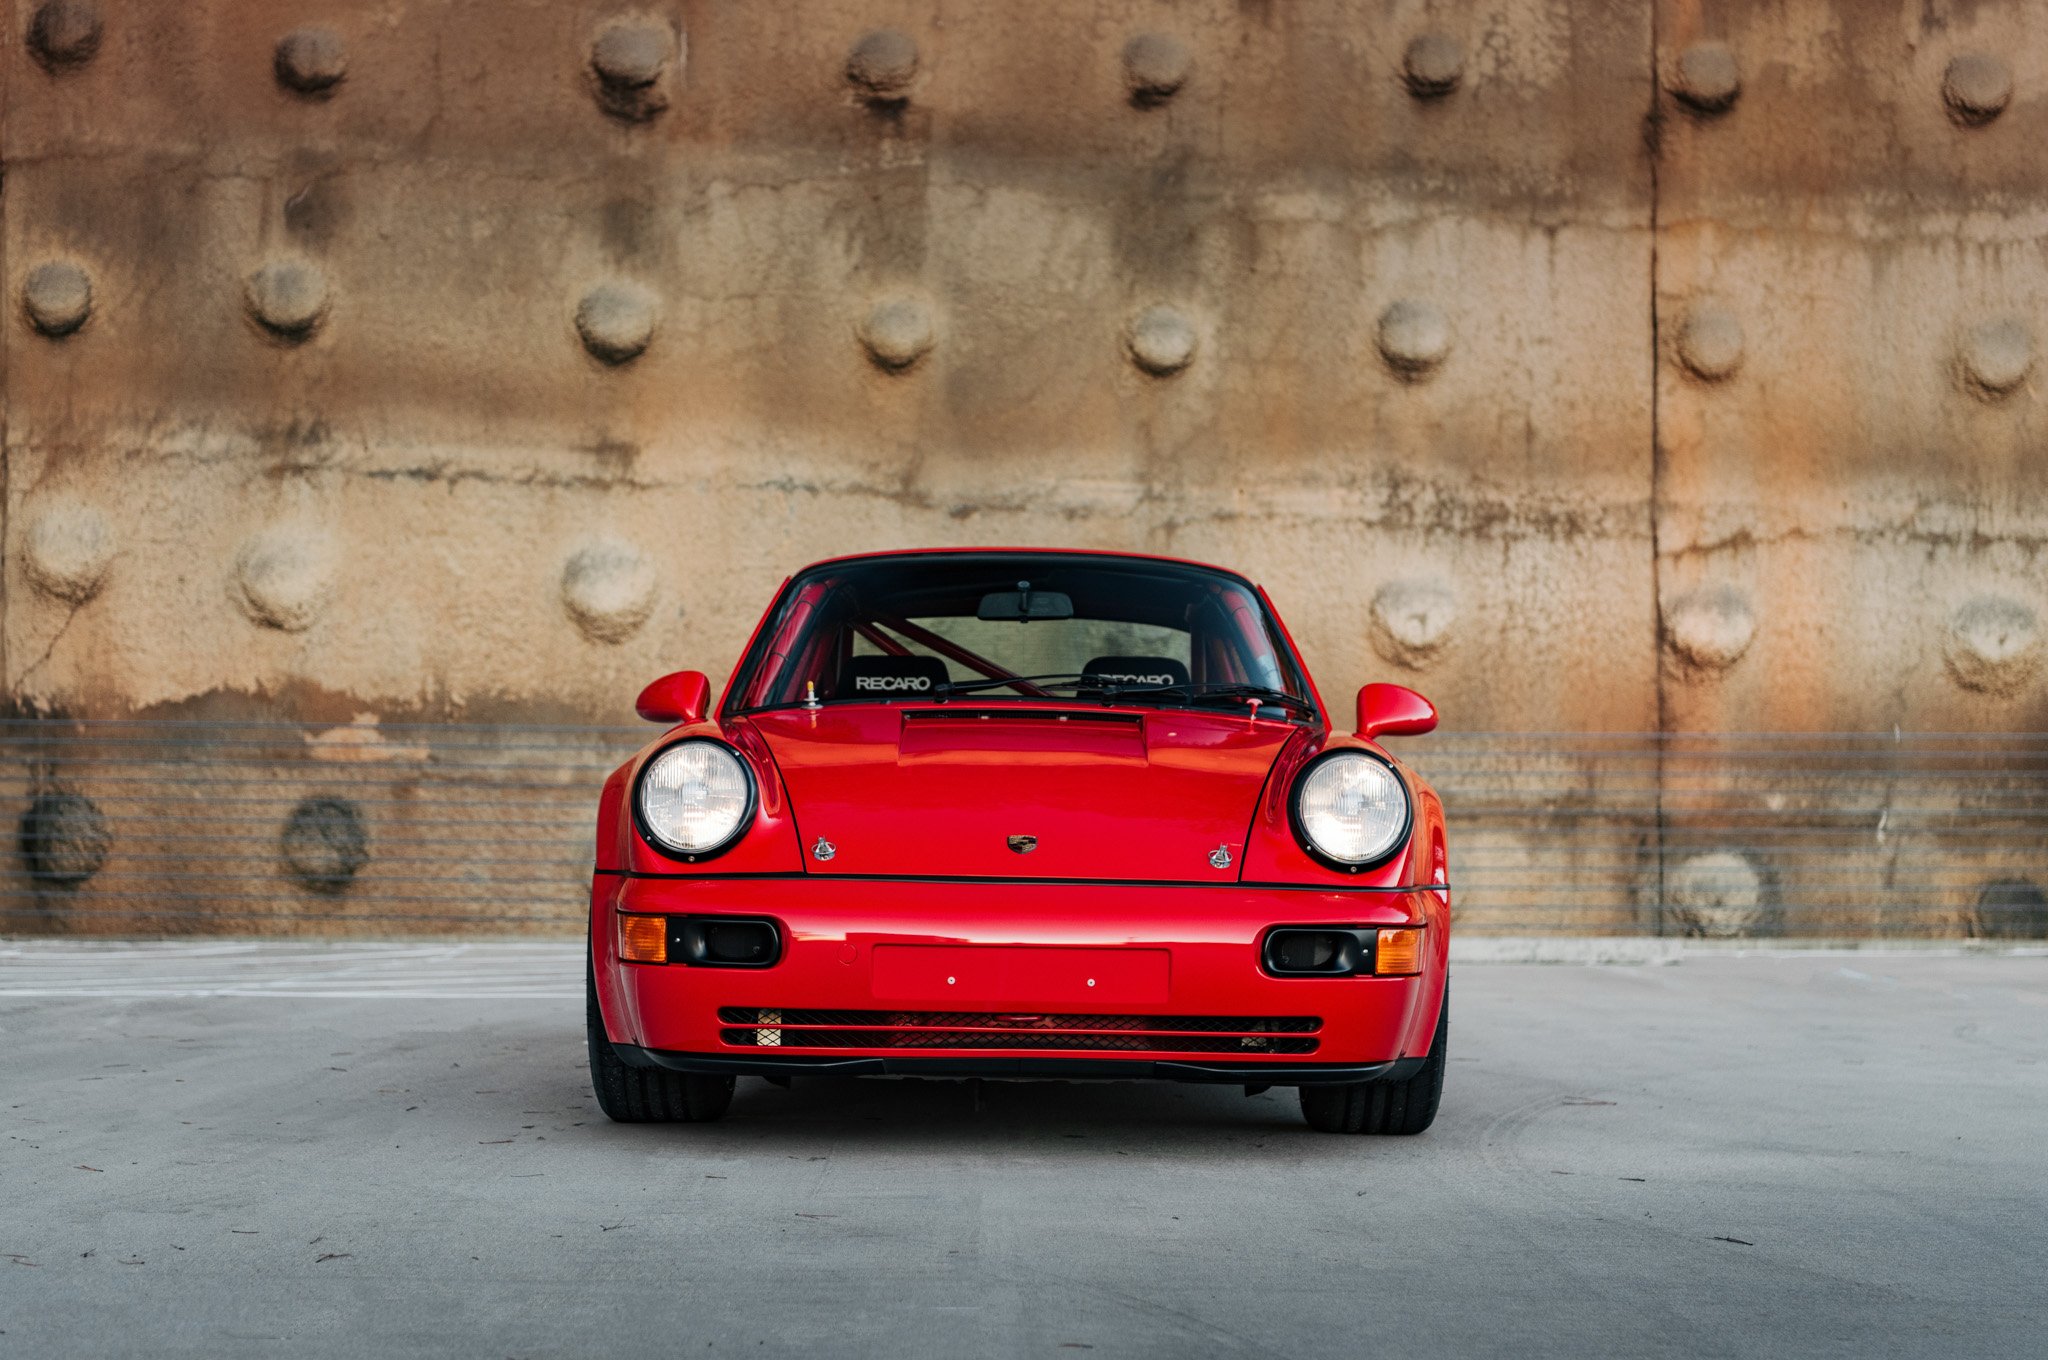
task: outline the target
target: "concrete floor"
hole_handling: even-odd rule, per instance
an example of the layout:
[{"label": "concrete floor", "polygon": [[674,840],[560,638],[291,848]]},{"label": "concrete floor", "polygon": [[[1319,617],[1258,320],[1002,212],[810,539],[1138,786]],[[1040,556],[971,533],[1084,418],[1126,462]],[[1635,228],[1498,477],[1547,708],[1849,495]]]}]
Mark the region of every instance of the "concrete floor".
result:
[{"label": "concrete floor", "polygon": [[2040,1355],[2048,1344],[2048,957],[1689,956],[1675,966],[1459,966],[1451,1073],[1438,1126],[1416,1140],[1341,1138],[1306,1131],[1290,1092],[1156,1086],[997,1086],[914,1083],[800,1082],[792,1093],[746,1080],[728,1120],[710,1127],[624,1128],[603,1121],[586,1087],[575,950],[550,944],[468,947],[0,947],[0,1356],[1120,1355]]}]

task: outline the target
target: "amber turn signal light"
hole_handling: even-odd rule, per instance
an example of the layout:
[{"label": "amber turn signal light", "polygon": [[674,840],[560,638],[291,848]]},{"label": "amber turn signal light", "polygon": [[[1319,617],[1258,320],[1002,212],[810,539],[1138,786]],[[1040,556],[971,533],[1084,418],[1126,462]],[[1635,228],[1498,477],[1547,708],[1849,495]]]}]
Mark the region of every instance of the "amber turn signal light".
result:
[{"label": "amber turn signal light", "polygon": [[667,917],[655,915],[620,915],[621,957],[627,961],[642,963],[666,963],[667,933]]},{"label": "amber turn signal light", "polygon": [[1379,930],[1374,963],[1374,974],[1381,976],[1419,975],[1423,969],[1423,930],[1419,928],[1397,928]]}]

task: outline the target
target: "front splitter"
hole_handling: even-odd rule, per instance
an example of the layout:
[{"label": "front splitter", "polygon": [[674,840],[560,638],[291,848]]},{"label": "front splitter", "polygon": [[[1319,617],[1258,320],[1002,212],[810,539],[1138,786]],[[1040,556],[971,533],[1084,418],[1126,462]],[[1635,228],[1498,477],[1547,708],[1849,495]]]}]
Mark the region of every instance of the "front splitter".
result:
[{"label": "front splitter", "polygon": [[964,1078],[1028,1080],[1162,1080],[1204,1083],[1272,1085],[1318,1085],[1406,1079],[1418,1072],[1427,1059],[1418,1057],[1368,1064],[1283,1064],[1244,1062],[1199,1062],[1176,1059],[1128,1059],[1021,1057],[747,1055],[736,1056],[665,1051],[614,1043],[618,1057],[628,1065],[704,1075],[752,1075],[779,1079],[799,1075]]}]

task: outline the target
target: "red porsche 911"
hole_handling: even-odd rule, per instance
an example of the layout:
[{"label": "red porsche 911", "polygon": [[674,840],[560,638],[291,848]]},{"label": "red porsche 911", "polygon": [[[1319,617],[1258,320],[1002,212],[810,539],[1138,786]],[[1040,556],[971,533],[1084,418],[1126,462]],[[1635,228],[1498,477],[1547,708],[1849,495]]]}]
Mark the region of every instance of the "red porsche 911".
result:
[{"label": "red porsche 911", "polygon": [[592,1081],[605,1114],[619,1121],[706,1121],[724,1114],[740,1074],[782,1083],[805,1074],[1189,1081],[1298,1088],[1306,1122],[1330,1132],[1420,1133],[1436,1116],[1446,1064],[1449,897],[1443,807],[1432,789],[1376,740],[1433,729],[1434,707],[1399,685],[1369,684],[1358,693],[1355,732],[1339,731],[1262,589],[1228,570],[1156,557],[1068,551],[946,550],[849,557],[809,566],[786,582],[756,630],[715,712],[705,675],[687,670],[655,681],[638,698],[639,714],[668,730],[605,781],[591,903],[587,1022]]}]

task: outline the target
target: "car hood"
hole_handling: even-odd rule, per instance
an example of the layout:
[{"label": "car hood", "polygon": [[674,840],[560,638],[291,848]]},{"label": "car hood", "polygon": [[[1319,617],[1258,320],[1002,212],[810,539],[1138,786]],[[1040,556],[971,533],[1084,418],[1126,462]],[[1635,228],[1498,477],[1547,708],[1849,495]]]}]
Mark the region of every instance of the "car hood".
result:
[{"label": "car hood", "polygon": [[[1282,721],[1253,721],[1244,714],[1095,708],[851,705],[755,714],[751,719],[774,753],[804,847],[805,867],[817,874],[1231,882],[1239,876],[1246,837],[1265,779],[1286,742],[1303,729]],[[1029,849],[1012,848],[1012,838],[1030,838]],[[832,846],[830,857],[817,853],[820,839]]]}]

